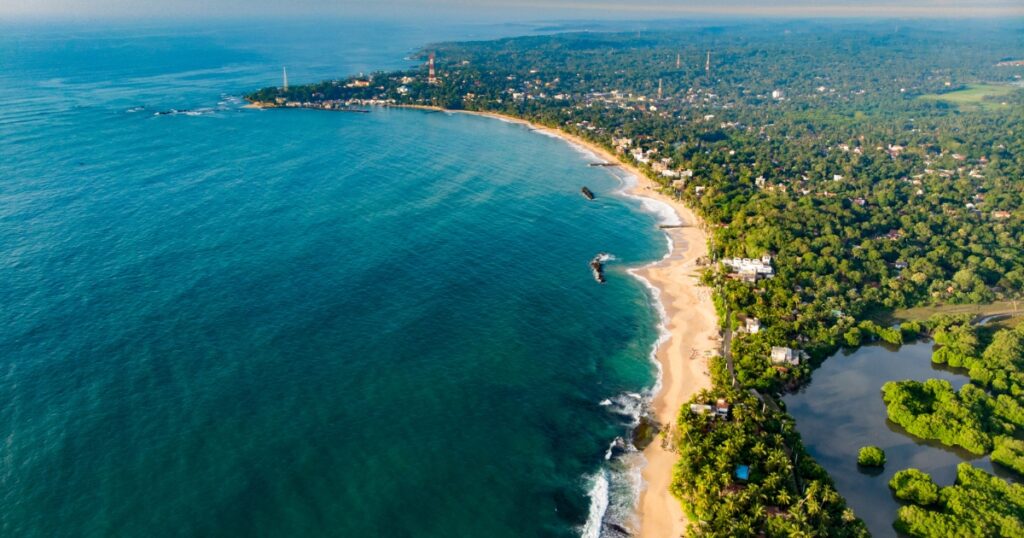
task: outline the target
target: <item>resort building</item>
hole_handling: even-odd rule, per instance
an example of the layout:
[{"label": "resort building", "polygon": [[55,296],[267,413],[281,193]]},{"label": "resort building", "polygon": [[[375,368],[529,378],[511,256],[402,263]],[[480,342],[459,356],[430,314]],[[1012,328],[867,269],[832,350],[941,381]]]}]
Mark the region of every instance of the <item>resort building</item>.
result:
[{"label": "resort building", "polygon": [[715,405],[715,412],[718,417],[723,418],[727,418],[729,413],[730,407],[727,401],[723,398],[719,398]]},{"label": "resort building", "polygon": [[787,347],[773,346],[771,349],[771,362],[774,364],[785,364],[791,366],[796,366],[800,364],[800,352]]},{"label": "resort building", "polygon": [[753,282],[760,278],[771,278],[775,275],[771,264],[772,256],[766,255],[759,259],[749,258],[727,258],[723,259],[723,263],[730,268],[730,275],[731,277]]},{"label": "resort building", "polygon": [[759,332],[761,328],[761,325],[759,319],[755,317],[747,317],[745,321],[744,331],[749,334],[755,334]]},{"label": "resort building", "polygon": [[710,405],[704,404],[691,404],[690,409],[691,413],[696,414],[705,414],[713,412],[714,408]]},{"label": "resort building", "polygon": [[710,414],[717,418],[723,419],[727,419],[731,408],[727,400],[723,398],[718,398],[714,404],[690,404],[689,409],[692,414],[701,415]]}]

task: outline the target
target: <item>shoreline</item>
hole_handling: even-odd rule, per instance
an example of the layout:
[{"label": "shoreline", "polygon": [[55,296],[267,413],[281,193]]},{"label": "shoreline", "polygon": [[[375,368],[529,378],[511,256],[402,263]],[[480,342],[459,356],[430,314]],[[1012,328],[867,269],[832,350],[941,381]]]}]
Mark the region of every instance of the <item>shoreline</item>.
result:
[{"label": "shoreline", "polygon": [[636,512],[638,524],[634,531],[638,538],[658,538],[684,536],[688,523],[680,502],[670,491],[674,467],[679,458],[672,448],[672,435],[680,408],[693,394],[712,387],[705,352],[715,353],[719,347],[718,324],[710,290],[699,285],[696,260],[707,255],[707,237],[697,216],[681,202],[661,193],[657,184],[638,169],[602,147],[566,132],[502,114],[490,112],[451,110],[425,106],[410,106],[409,108],[476,115],[522,125],[588,150],[606,162],[616,163],[623,172],[635,179],[635,184],[625,179],[624,195],[641,200],[650,200],[668,207],[685,227],[662,230],[668,237],[670,249],[664,258],[628,272],[651,290],[665,333],[659,337],[652,352],[659,369],[659,376],[650,405],[655,419],[661,427],[661,434],[642,452],[646,462],[641,472],[643,483]]},{"label": "shoreline", "polygon": [[[636,528],[629,529],[639,538],[683,537],[688,523],[679,500],[672,495],[670,488],[678,456],[672,447],[672,435],[680,408],[694,394],[711,386],[705,352],[715,353],[719,347],[719,334],[716,314],[709,290],[700,286],[696,260],[707,255],[707,237],[697,216],[681,202],[661,193],[657,184],[640,170],[599,145],[567,132],[496,112],[453,110],[427,105],[408,105],[388,104],[383,107],[475,115],[520,125],[586,150],[607,163],[614,163],[624,174],[621,195],[639,200],[647,212],[658,213],[650,204],[655,203],[671,210],[673,219],[684,227],[661,230],[669,241],[669,251],[663,258],[641,267],[628,269],[628,273],[648,288],[660,317],[659,336],[651,352],[652,360],[658,368],[658,378],[652,388],[651,411],[661,430],[658,436],[642,452],[645,462],[641,472],[642,484],[636,508]],[[252,102],[253,108],[280,108]]]}]

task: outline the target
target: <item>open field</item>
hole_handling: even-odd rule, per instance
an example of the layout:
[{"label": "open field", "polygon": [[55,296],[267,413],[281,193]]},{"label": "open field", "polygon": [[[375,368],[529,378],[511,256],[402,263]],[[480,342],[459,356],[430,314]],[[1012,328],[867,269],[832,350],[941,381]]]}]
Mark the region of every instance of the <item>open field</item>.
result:
[{"label": "open field", "polygon": [[924,100],[945,102],[963,108],[975,108],[992,109],[1004,106],[998,98],[1006,96],[1022,88],[1007,84],[969,84],[967,88],[946,93],[921,95],[917,98]]},{"label": "open field", "polygon": [[886,321],[894,322],[913,321],[923,321],[935,314],[972,314],[978,317],[999,314],[1006,314],[1019,315],[1024,312],[1024,302],[1006,301],[999,301],[989,304],[957,304],[928,306],[897,310],[888,314]]}]

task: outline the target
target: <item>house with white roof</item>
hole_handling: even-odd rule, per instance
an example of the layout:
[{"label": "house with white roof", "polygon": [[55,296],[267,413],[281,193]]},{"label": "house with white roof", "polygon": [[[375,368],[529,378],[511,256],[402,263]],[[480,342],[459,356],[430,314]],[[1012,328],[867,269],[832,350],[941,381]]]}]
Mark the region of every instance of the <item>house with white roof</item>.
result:
[{"label": "house with white roof", "polygon": [[797,366],[800,364],[801,356],[800,352],[788,347],[774,346],[771,349],[771,353],[770,357],[773,364],[783,364],[791,366]]}]

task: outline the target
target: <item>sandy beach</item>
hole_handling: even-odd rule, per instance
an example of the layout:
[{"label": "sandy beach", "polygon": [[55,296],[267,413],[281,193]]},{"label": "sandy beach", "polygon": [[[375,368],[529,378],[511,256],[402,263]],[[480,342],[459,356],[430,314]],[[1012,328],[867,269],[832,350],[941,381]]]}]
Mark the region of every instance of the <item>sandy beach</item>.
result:
[{"label": "sandy beach", "polygon": [[[661,369],[661,386],[651,403],[654,417],[661,426],[663,434],[644,450],[646,464],[642,472],[643,485],[637,510],[637,528],[631,530],[640,538],[664,538],[684,535],[687,523],[680,503],[669,491],[674,469],[678,457],[670,442],[679,408],[695,393],[711,386],[706,357],[718,349],[720,344],[715,311],[711,299],[710,290],[699,285],[696,260],[707,254],[707,237],[694,213],[682,203],[659,192],[657,184],[638,169],[599,146],[569,133],[498,113],[442,109],[434,106],[406,105],[389,105],[393,107],[478,115],[518,124],[561,138],[572,144],[586,148],[605,162],[618,163],[619,169],[633,177],[635,182],[628,195],[654,200],[670,208],[684,227],[667,229],[673,251],[664,259],[630,272],[656,289],[666,317],[664,321],[668,334],[654,352]],[[256,108],[269,107],[267,103],[251,103]]]},{"label": "sandy beach", "polygon": [[[618,163],[619,169],[636,179],[628,195],[654,200],[670,207],[684,227],[667,229],[673,250],[666,258],[645,267],[635,269],[630,272],[656,289],[666,317],[664,321],[668,335],[654,352],[661,369],[661,387],[651,403],[655,418],[662,427],[662,435],[644,450],[646,465],[642,471],[643,485],[637,510],[637,528],[631,530],[640,538],[664,538],[684,535],[687,523],[680,503],[669,491],[674,469],[678,457],[670,441],[679,409],[695,393],[711,386],[706,357],[718,350],[720,344],[715,311],[711,299],[710,290],[699,285],[696,260],[707,254],[707,237],[694,213],[682,203],[657,191],[657,184],[636,168],[605,149],[574,135],[517,118],[497,113],[441,109],[433,106],[390,105],[395,108],[406,108],[478,115],[527,126],[532,129],[556,136],[570,143],[587,149],[606,162]],[[258,108],[267,104],[253,103]]]},{"label": "sandy beach", "polygon": [[[695,261],[708,253],[705,233],[693,224],[698,222],[691,211],[680,203],[672,202],[673,207],[687,227],[670,230],[674,252],[666,259],[637,271],[638,276],[646,279],[659,290],[668,319],[667,328],[671,337],[657,349],[657,358],[662,368],[662,386],[652,403],[655,416],[670,438],[680,407],[695,393],[711,386],[707,365],[707,354],[717,351],[719,344],[716,316],[709,289],[699,285]],[[647,463],[642,475],[645,483],[638,509],[639,523],[638,536],[657,538],[682,536],[685,532],[686,522],[680,503],[669,491],[677,455],[668,444],[654,442],[644,452]],[[654,197],[653,193],[641,183],[637,194]]]},{"label": "sandy beach", "polygon": [[[480,112],[463,112],[527,125],[533,129],[560,137],[572,143],[586,148],[607,162],[617,162],[622,170],[636,178],[636,184],[629,193],[634,196],[656,200],[671,207],[685,227],[668,229],[673,253],[658,262],[633,271],[634,275],[645,280],[658,291],[666,316],[666,328],[669,334],[655,352],[662,374],[660,391],[653,397],[652,409],[666,436],[670,438],[679,409],[695,393],[711,386],[706,356],[717,351],[720,344],[716,316],[709,289],[700,286],[696,260],[707,254],[707,237],[694,213],[682,203],[660,193],[655,183],[639,170],[620,159],[603,148],[570,134],[505,115]],[[686,520],[680,503],[669,491],[677,456],[667,439],[659,438],[645,449],[644,455],[647,462],[642,474],[644,485],[639,502],[637,536],[644,538],[661,538],[682,536],[685,532]]]}]

